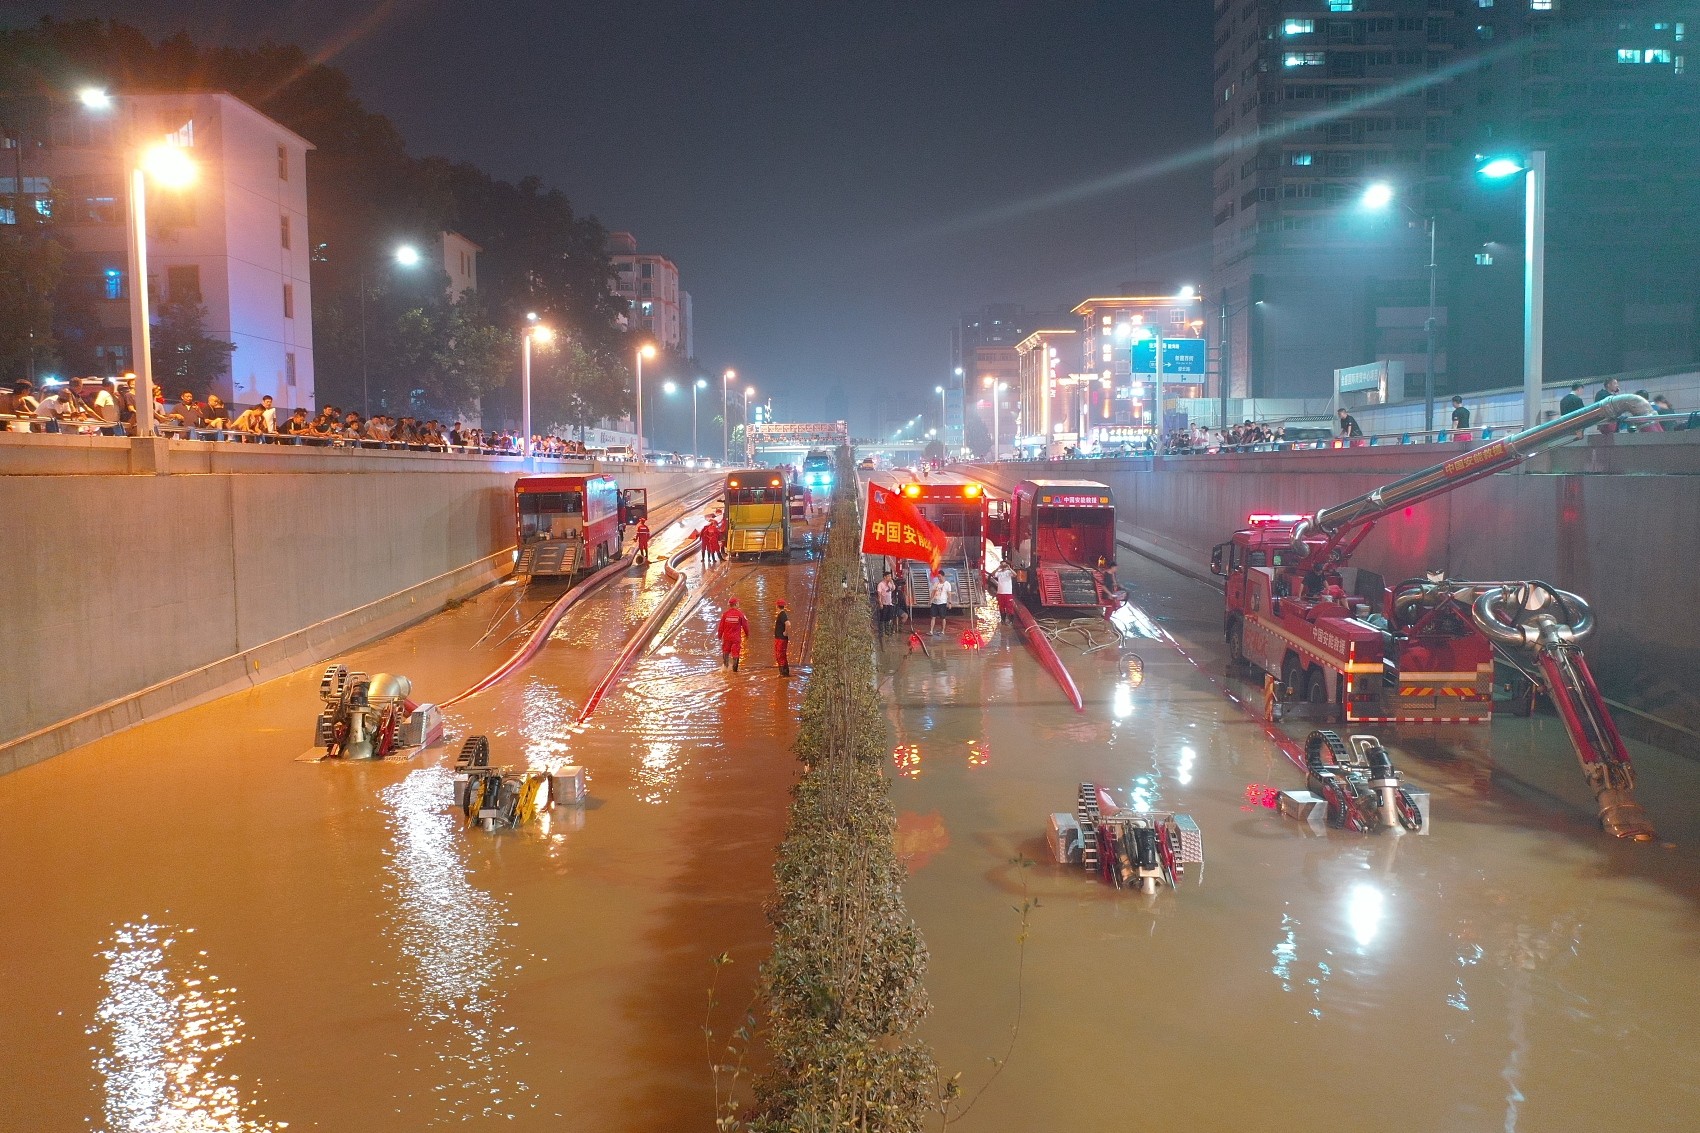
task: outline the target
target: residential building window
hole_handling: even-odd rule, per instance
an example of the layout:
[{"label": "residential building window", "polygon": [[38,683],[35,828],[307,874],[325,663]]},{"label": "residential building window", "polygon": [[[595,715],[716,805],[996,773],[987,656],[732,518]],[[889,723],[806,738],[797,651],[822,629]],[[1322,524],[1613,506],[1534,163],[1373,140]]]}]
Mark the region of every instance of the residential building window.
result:
[{"label": "residential building window", "polygon": [[283,249],[290,249],[290,223],[288,215],[280,216],[280,244]]},{"label": "residential building window", "polygon": [[1558,8],[1557,0],[1530,0],[1530,9],[1536,11],[1552,11]]},{"label": "residential building window", "polygon": [[653,294],[653,288],[651,282],[645,281],[640,286],[640,295],[649,296]]},{"label": "residential building window", "polygon": [[106,268],[102,273],[100,282],[102,297],[109,300],[118,300],[127,298],[127,290],[125,286],[125,276],[123,270],[116,268]]},{"label": "residential building window", "polygon": [[276,147],[277,169],[279,181],[289,181],[289,171],[288,152],[286,146],[280,144]]},{"label": "residential building window", "polygon": [[1306,151],[1289,153],[1289,164],[1296,167],[1307,167],[1312,165],[1314,160],[1314,155],[1310,152]]},{"label": "residential building window", "polygon": [[652,301],[646,301],[641,304],[641,314],[646,317],[653,315],[653,309],[654,305]]},{"label": "residential building window", "polygon": [[287,386],[294,387],[297,383],[296,355],[292,352],[285,352],[285,378]]},{"label": "residential building window", "polygon": [[1480,8],[1492,8],[1494,5],[1494,0],[1477,0],[1477,6]]},{"label": "residential building window", "polygon": [[1354,0],[1329,0],[1329,11],[1335,13],[1345,13],[1354,11]]},{"label": "residential building window", "polygon": [[1299,36],[1313,34],[1315,30],[1315,21],[1311,19],[1289,18],[1284,21],[1282,31],[1284,36]]},{"label": "residential building window", "polygon": [[294,307],[293,286],[289,282],[282,285],[283,316],[287,319],[292,319],[294,315]]},{"label": "residential building window", "polygon": [[1308,66],[1322,66],[1326,61],[1326,53],[1319,51],[1309,51],[1305,52],[1287,52],[1283,58],[1283,65],[1288,68]]},{"label": "residential building window", "polygon": [[655,264],[647,262],[641,265],[640,276],[645,279],[653,278]]},{"label": "residential building window", "polygon": [[199,270],[197,265],[169,266],[166,271],[169,300],[174,303],[200,303],[202,299]]}]

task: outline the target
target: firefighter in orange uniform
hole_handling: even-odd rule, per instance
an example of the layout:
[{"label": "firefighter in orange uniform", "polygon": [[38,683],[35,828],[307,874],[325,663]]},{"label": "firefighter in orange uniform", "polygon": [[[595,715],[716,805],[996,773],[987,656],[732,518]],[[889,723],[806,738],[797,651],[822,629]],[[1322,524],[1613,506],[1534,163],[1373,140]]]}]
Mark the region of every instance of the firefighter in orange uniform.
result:
[{"label": "firefighter in orange uniform", "polygon": [[717,631],[721,645],[723,669],[729,664],[733,672],[738,672],[744,639],[750,634],[750,624],[745,614],[739,607],[739,598],[733,597],[719,620]]}]

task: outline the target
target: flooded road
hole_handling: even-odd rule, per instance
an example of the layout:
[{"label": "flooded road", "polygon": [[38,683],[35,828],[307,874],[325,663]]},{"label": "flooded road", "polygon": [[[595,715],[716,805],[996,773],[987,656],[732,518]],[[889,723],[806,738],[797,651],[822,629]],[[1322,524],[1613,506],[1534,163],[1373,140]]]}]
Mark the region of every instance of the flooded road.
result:
[{"label": "flooded road", "polygon": [[[667,639],[640,659],[582,728],[577,711],[637,624],[667,590],[659,564],[627,576],[570,611],[540,655],[514,678],[448,711],[449,742],[405,763],[308,765],[293,761],[311,744],[320,670],[303,671],[0,778],[6,917],[0,921],[0,972],[12,990],[0,1012],[0,1130],[412,1130],[465,1120],[502,1121],[512,1128],[627,1130],[710,1127],[714,1111],[701,1027],[713,956],[731,953],[720,998],[742,1010],[768,942],[763,910],[795,765],[790,749],[804,670],[783,682],[767,656],[774,601],[787,597],[800,627],[809,624],[815,566],[801,555],[790,565],[687,566],[692,588]],[[353,668],[409,675],[419,699],[445,700],[501,662],[516,645],[484,632],[513,601],[500,586],[382,642],[339,658]],[[467,831],[451,806],[450,764],[464,734],[489,734],[494,764],[541,766],[567,757],[588,769],[589,800],[518,832]],[[730,595],[738,594],[755,630],[742,674],[722,672],[710,629]],[[683,533],[657,530],[656,552],[674,550]],[[793,662],[807,644],[793,631]]]},{"label": "flooded road", "polygon": [[[962,1070],[967,1095],[991,1083],[955,1129],[981,1131],[1091,1128],[1515,1130],[1692,1129],[1700,1090],[1700,996],[1693,977],[1699,950],[1700,767],[1636,745],[1641,797],[1667,844],[1618,844],[1598,831],[1592,800],[1555,719],[1503,720],[1488,728],[1395,738],[1389,747],[1411,783],[1434,792],[1430,836],[1319,834],[1260,805],[1255,786],[1303,788],[1303,776],[1222,689],[1257,698],[1253,685],[1224,678],[1220,592],[1129,554],[1121,570],[1149,634],[1122,652],[1059,648],[1087,701],[1079,715],[1012,633],[989,626],[983,651],[950,646],[930,659],[888,643],[881,673],[896,739],[891,767],[901,843],[913,873],[904,892],[930,948],[928,1036],[946,1073]],[[1051,864],[1042,838],[1049,813],[1072,812],[1077,785],[1088,779],[1192,815],[1202,829],[1206,861],[1176,892],[1117,892],[1076,867]],[[1127,652],[1144,660],[1143,684],[1126,679]]]}]

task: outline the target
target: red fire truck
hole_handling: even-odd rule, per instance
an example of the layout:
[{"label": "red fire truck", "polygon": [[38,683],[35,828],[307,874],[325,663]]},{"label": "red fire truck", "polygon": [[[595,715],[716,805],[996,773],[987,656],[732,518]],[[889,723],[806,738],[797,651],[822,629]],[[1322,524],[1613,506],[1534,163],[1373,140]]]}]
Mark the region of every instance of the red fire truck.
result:
[{"label": "red fire truck", "polygon": [[1496,645],[1509,662],[1532,675],[1556,706],[1599,804],[1605,828],[1621,837],[1651,837],[1651,828],[1632,796],[1633,774],[1626,751],[1576,644],[1594,625],[1584,600],[1543,583],[1465,582],[1434,573],[1386,588],[1375,575],[1361,572],[1351,594],[1342,580],[1353,553],[1379,519],[1510,467],[1574,437],[1599,420],[1651,411],[1643,398],[1617,394],[1563,417],[1495,441],[1313,515],[1252,515],[1247,527],[1212,551],[1212,572],[1226,576],[1224,630],[1233,659],[1278,677],[1290,695],[1334,710],[1351,723],[1473,723],[1490,721]]},{"label": "red fire truck", "polygon": [[[953,473],[933,472],[925,478],[903,483],[898,490],[922,515],[944,533],[946,540],[940,569],[951,586],[951,607],[975,608],[982,598],[990,526],[989,517],[994,508],[1001,515],[1008,502],[992,497],[980,482]],[[912,602],[919,607],[930,604],[929,568],[925,563],[907,562],[905,579]]]},{"label": "red fire truck", "polygon": [[1115,568],[1116,540],[1114,499],[1108,486],[1090,480],[1022,480],[1014,489],[1006,520],[993,522],[994,537],[1016,574],[1016,595],[1030,607],[1103,611],[1120,604],[1110,577]]},{"label": "red fire truck", "polygon": [[647,510],[646,489],[620,490],[614,478],[604,475],[569,474],[522,476],[515,484],[515,513],[518,554],[515,573],[526,578],[573,577],[603,567],[620,554],[622,526],[643,516]]}]

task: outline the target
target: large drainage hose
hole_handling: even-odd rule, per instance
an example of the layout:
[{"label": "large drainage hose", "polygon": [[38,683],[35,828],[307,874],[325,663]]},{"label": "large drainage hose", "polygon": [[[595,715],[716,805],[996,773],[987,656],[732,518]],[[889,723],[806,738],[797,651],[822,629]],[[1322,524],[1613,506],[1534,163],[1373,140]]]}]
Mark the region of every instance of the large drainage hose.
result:
[{"label": "large drainage hose", "polygon": [[1076,711],[1083,711],[1083,698],[1078,688],[1052,644],[1025,605],[1017,601],[1015,605],[1016,615],[1027,643],[1042,664],[1058,683]]},{"label": "large drainage hose", "polygon": [[688,589],[687,578],[678,566],[697,551],[699,538],[693,538],[665,561],[664,569],[671,581],[669,589],[655,609],[627,642],[614,664],[586,701],[577,718],[580,724],[590,717],[603,697],[630,665],[643,646],[654,634]]}]

